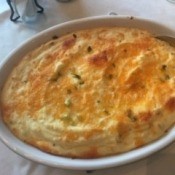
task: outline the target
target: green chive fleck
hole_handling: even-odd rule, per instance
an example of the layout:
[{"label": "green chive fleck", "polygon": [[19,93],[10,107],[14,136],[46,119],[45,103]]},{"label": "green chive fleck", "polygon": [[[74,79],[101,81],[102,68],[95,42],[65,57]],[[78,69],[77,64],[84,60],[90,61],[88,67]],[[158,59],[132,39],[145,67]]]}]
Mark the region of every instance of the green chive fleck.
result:
[{"label": "green chive fleck", "polygon": [[81,79],[81,76],[77,74],[72,74],[74,78]]},{"label": "green chive fleck", "polygon": [[71,104],[71,99],[69,98],[67,98],[64,103],[67,107],[70,107],[72,103]]},{"label": "green chive fleck", "polygon": [[162,65],[161,68],[162,71],[165,71],[167,69],[167,65]]},{"label": "green chive fleck", "polygon": [[133,122],[137,121],[137,119],[132,110],[130,109],[128,110],[127,111],[127,117]]},{"label": "green chive fleck", "polygon": [[90,46],[88,46],[87,51],[90,52],[92,51],[92,47]]}]

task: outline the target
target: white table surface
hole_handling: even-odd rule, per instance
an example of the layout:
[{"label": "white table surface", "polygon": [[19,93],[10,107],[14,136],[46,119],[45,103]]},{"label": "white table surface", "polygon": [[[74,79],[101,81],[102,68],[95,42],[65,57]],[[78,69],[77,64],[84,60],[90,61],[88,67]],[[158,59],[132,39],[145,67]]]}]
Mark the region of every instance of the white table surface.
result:
[{"label": "white table surface", "polygon": [[[39,1],[45,9],[45,13],[39,16],[37,22],[24,23],[24,22],[13,23],[9,19],[10,12],[6,2],[1,0],[0,5],[0,63],[6,56],[10,52],[24,41],[40,31],[57,24],[75,19],[92,16],[107,15],[111,12],[115,12],[119,15],[125,15],[141,17],[164,23],[167,26],[175,28],[175,5],[170,3],[165,0],[73,0],[68,3],[61,3],[54,0],[41,0]],[[110,168],[91,172],[92,175],[166,175],[175,175],[175,142],[166,148],[144,159],[125,166]],[[0,175],[84,175],[89,174],[85,171],[66,170],[45,166],[23,158],[13,152],[0,142]],[[22,14],[23,5],[22,0],[17,0],[18,6]]]}]

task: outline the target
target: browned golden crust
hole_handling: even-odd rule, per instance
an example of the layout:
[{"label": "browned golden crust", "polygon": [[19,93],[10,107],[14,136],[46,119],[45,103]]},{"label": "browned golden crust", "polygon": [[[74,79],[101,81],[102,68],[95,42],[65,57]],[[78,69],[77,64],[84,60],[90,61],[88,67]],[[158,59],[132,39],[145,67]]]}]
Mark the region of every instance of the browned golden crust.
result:
[{"label": "browned golden crust", "polygon": [[123,152],[142,146],[159,138],[175,123],[175,49],[163,42],[156,39],[146,32],[137,29],[119,28],[99,28],[72,33],[50,41],[25,56],[19,64],[15,67],[4,86],[1,96],[1,109],[5,123],[15,135],[24,141],[44,151],[62,156],[84,158],[94,158],[104,156],[112,155]]}]

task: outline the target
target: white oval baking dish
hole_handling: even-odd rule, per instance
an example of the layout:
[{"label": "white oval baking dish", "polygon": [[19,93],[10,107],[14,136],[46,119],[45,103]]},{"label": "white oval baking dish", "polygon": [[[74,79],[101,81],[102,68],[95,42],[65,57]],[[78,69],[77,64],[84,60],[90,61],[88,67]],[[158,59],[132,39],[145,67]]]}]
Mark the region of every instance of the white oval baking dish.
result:
[{"label": "white oval baking dish", "polygon": [[[171,143],[175,140],[175,126],[169,131],[162,138],[143,147],[122,154],[100,158],[94,159],[74,159],[61,157],[48,154],[37,149],[21,141],[17,138],[11,133],[3,122],[1,114],[0,117],[0,139],[11,149],[18,154],[33,161],[47,165],[60,168],[82,170],[88,170],[99,169],[122,165],[138,160],[147,156],[165,147]],[[2,89],[3,84],[6,78],[13,68],[27,52],[28,52],[51,39],[54,35],[60,36],[67,33],[82,29],[85,29],[97,27],[111,26],[130,27],[134,27],[142,29],[146,29],[155,35],[175,35],[175,30],[169,28],[159,23],[143,19],[129,17],[103,16],[101,17],[95,17],[87,18],[76,20],[69,22],[63,23],[48,29],[40,33],[28,40],[16,49],[9,54],[4,61],[0,66],[0,76],[1,74],[0,83],[0,88]]]}]

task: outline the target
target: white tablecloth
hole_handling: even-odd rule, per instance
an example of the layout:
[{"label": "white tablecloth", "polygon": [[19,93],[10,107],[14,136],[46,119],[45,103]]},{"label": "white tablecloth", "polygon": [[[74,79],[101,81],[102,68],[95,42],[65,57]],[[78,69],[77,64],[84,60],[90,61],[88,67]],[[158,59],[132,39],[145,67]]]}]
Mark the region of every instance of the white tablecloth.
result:
[{"label": "white tablecloth", "polygon": [[[45,13],[39,16],[37,22],[24,23],[24,22],[13,23],[9,19],[10,14],[9,9],[4,0],[0,2],[0,61],[2,61],[12,49],[16,48],[21,43],[35,34],[47,28],[60,23],[74,19],[91,16],[107,15],[111,12],[115,12],[119,15],[140,16],[139,17],[151,19],[155,21],[160,21],[168,26],[175,28],[175,5],[170,3],[165,0],[94,0],[73,0],[68,3],[61,3],[55,0],[50,1],[48,0],[40,0],[40,2],[45,9]],[[175,142],[168,147],[158,152],[147,158],[128,165],[90,172],[94,175],[107,175],[105,174],[113,175],[175,175]],[[21,157],[10,150],[2,143],[0,141],[0,175],[85,175],[89,173],[85,171],[66,170],[44,166]],[[22,1],[18,0],[18,8],[23,9]]]}]

